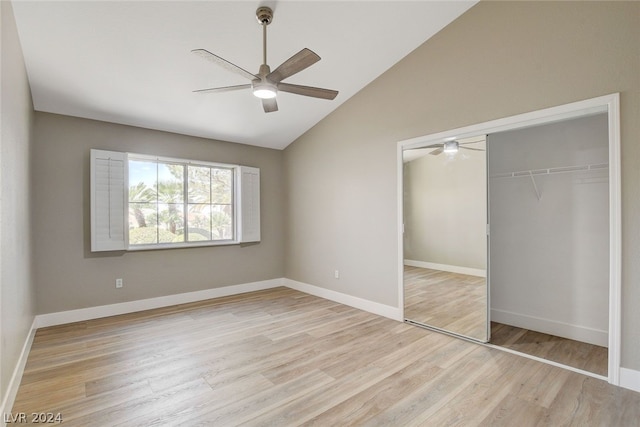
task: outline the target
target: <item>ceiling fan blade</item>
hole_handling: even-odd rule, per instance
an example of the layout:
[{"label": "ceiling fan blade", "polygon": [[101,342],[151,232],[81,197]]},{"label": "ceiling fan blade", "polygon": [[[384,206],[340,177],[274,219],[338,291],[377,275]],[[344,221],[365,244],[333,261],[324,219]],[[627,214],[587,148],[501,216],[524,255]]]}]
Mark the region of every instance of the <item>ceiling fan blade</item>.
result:
[{"label": "ceiling fan blade", "polygon": [[441,154],[444,150],[444,148],[442,147],[439,148],[429,153],[431,155],[437,155]]},{"label": "ceiling fan blade", "polygon": [[250,80],[253,80],[259,77],[228,61],[204,49],[195,49],[190,51],[204,59],[214,63],[230,71],[240,75]]},{"label": "ceiling fan blade", "polygon": [[458,147],[461,149],[477,151],[486,151],[483,149],[473,148],[467,147]]},{"label": "ceiling fan blade", "polygon": [[277,86],[279,91],[291,93],[306,96],[325,99],[332,100],[338,95],[338,91],[314,87],[298,85],[294,84],[283,83],[279,83]]},{"label": "ceiling fan blade", "polygon": [[195,93],[207,93],[222,92],[226,92],[244,89],[248,89],[252,87],[252,85],[250,84],[246,84],[242,85],[238,85],[230,86],[223,87],[211,88],[196,90],[192,91]]},{"label": "ceiling fan blade", "polygon": [[269,99],[262,99],[262,103],[265,113],[273,112],[278,111],[278,107],[277,103],[276,98],[271,98]]},{"label": "ceiling fan blade", "polygon": [[439,143],[437,144],[433,144],[428,146],[422,147],[420,148],[432,148],[441,147],[441,149],[444,145],[445,144]]},{"label": "ceiling fan blade", "polygon": [[275,83],[278,83],[287,78],[307,68],[322,59],[310,49],[305,48],[300,51],[288,59],[278,67],[274,71],[267,75],[267,79]]}]

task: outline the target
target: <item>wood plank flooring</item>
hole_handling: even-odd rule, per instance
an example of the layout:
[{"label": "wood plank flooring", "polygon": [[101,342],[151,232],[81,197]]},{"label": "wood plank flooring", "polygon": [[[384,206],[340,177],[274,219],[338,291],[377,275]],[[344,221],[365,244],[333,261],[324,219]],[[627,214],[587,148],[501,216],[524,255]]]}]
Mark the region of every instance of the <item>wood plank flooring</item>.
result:
[{"label": "wood plank flooring", "polygon": [[604,376],[608,375],[608,348],[573,340],[503,324],[491,322],[491,343],[500,346],[531,355],[556,362]]},{"label": "wood plank flooring", "polygon": [[371,314],[287,288],[276,289],[38,330],[26,366],[12,413],[52,412],[61,414],[64,426],[238,426],[332,426],[361,425],[365,426],[520,425],[640,426],[640,394],[610,385],[601,380]]},{"label": "wood plank flooring", "polygon": [[[481,340],[486,339],[486,308],[485,278],[417,267],[405,266],[404,273],[405,299],[405,318],[418,322]],[[490,343],[496,345],[605,376],[608,374],[608,349],[606,348],[538,332],[492,322]]]},{"label": "wood plank flooring", "polygon": [[405,318],[413,321],[449,331],[482,341],[487,341],[487,301],[486,278],[410,266],[404,266],[404,290]]}]

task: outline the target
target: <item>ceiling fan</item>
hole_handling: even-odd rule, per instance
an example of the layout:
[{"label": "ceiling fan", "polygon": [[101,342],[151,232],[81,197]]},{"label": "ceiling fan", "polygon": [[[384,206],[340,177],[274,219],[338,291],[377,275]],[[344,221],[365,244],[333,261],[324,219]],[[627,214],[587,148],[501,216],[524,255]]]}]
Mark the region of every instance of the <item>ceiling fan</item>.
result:
[{"label": "ceiling fan", "polygon": [[478,143],[483,141],[460,142],[456,140],[450,140],[442,143],[434,144],[428,146],[422,147],[426,149],[433,148],[438,148],[430,152],[429,154],[434,155],[438,155],[444,153],[452,154],[458,152],[459,149],[463,149],[477,151],[485,151],[484,149],[465,147],[463,145]]},{"label": "ceiling fan", "polygon": [[195,93],[202,93],[225,92],[243,89],[252,89],[254,96],[261,98],[264,111],[267,113],[277,111],[278,107],[276,97],[278,91],[311,97],[332,100],[338,95],[338,91],[314,87],[285,83],[281,81],[307,68],[320,60],[319,56],[306,47],[288,59],[273,71],[268,67],[266,54],[267,48],[266,38],[267,32],[267,26],[273,21],[273,10],[268,7],[259,7],[256,12],[257,21],[263,26],[263,62],[259,69],[258,74],[253,74],[234,64],[204,49],[193,49],[193,53],[230,71],[249,79],[251,83],[247,84],[213,88],[196,90]]}]

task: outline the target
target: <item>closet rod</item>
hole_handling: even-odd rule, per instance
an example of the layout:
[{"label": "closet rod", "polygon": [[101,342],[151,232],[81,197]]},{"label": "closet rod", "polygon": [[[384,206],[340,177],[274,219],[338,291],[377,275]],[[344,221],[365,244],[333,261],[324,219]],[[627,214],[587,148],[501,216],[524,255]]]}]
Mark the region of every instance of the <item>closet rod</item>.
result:
[{"label": "closet rod", "polygon": [[602,163],[598,164],[591,164],[575,166],[559,167],[531,170],[510,172],[491,175],[490,178],[527,177],[541,175],[546,175],[560,173],[564,173],[599,170],[603,170],[608,168],[608,163]]}]

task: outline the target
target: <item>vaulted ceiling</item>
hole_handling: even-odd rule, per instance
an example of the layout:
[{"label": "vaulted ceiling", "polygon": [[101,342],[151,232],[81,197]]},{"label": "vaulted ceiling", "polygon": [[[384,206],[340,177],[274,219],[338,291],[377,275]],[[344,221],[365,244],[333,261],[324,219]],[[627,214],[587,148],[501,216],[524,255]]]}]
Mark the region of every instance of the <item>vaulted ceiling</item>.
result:
[{"label": "vaulted ceiling", "polygon": [[[476,1],[63,1],[14,1],[13,5],[35,110],[68,115],[277,149],[283,149],[373,80],[472,6]],[[279,112],[265,113],[260,102],[249,90],[207,94],[193,93],[198,89],[249,83],[244,78],[191,53],[192,49],[205,49],[253,73],[257,73],[262,60],[262,29],[254,14],[259,6],[270,6],[274,12],[273,22],[268,26],[267,60],[272,70],[304,47],[311,49],[323,59],[290,78],[285,82],[339,90],[339,95],[332,101],[279,92],[277,99]]]}]

